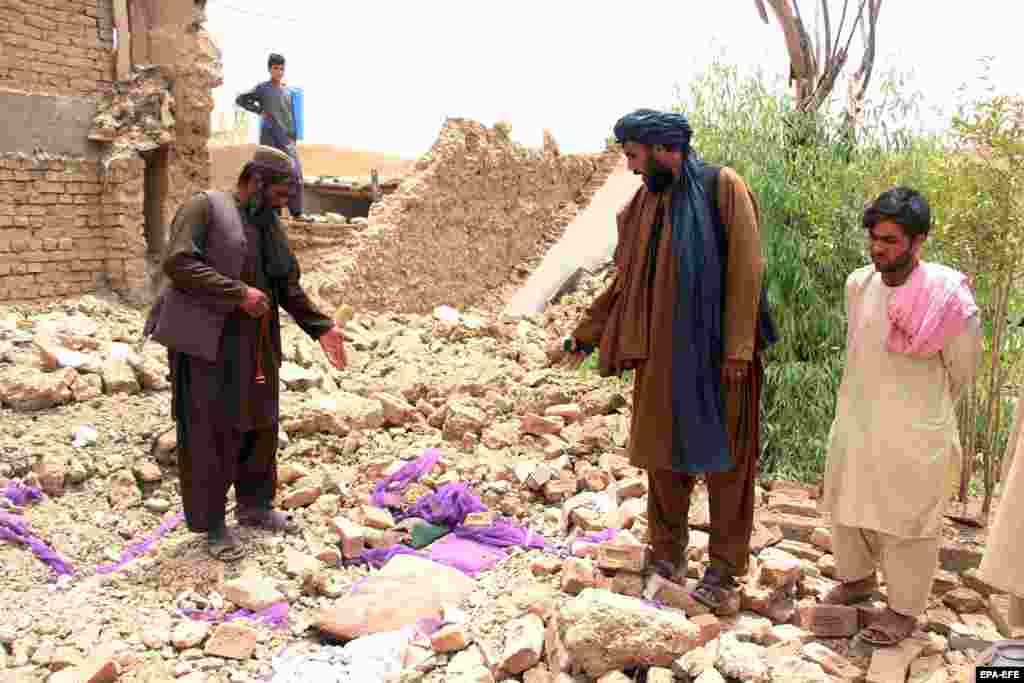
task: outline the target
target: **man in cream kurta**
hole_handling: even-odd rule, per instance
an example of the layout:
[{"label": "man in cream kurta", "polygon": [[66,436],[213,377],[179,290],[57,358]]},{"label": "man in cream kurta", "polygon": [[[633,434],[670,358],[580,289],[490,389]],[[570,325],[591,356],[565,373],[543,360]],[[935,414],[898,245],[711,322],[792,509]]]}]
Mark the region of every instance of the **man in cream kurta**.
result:
[{"label": "man in cream kurta", "polygon": [[918,256],[931,220],[925,199],[908,188],[896,188],[885,193],[865,211],[864,223],[869,232],[873,265],[856,270],[847,280],[848,349],[827,456],[823,508],[831,514],[837,574],[843,583],[824,598],[827,603],[849,604],[867,598],[877,587],[875,572],[879,564],[886,579],[889,608],[862,632],[862,639],[878,645],[893,645],[912,633],[917,617],[926,608],[937,560],[951,458],[960,451],[955,406],[962,389],[973,382],[980,352],[980,326],[976,308],[962,279],[944,291],[956,291],[962,303],[949,317],[962,319],[942,329],[931,331],[932,351],[893,350],[894,307],[905,301],[935,301],[939,295],[922,285],[923,279],[936,274],[948,283],[961,274],[940,265],[921,263]]},{"label": "man in cream kurta", "polygon": [[1024,563],[1020,558],[1020,547],[1024,532],[1024,396],[1017,399],[1016,414],[1004,457],[1004,465],[1001,496],[994,521],[989,531],[984,555],[979,570],[982,577],[993,586],[1009,593],[1010,607],[1009,618],[1012,638],[1024,638]]}]

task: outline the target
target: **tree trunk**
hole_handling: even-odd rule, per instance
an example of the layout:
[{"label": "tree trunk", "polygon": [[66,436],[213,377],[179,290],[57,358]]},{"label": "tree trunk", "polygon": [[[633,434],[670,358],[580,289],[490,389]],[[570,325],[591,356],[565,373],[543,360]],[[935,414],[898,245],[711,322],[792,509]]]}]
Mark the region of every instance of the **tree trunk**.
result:
[{"label": "tree trunk", "polygon": [[[804,113],[816,113],[832,93],[839,75],[847,62],[849,48],[855,34],[860,30],[864,44],[864,52],[858,68],[852,78],[848,94],[847,125],[854,132],[861,125],[865,95],[871,79],[876,53],[877,22],[882,0],[859,0],[855,16],[849,12],[850,0],[844,0],[842,13],[834,35],[827,0],[821,0],[820,13],[823,23],[814,34],[819,37],[814,45],[802,18],[797,0],[755,0],[755,5],[763,21],[770,22],[766,5],[771,7],[782,31],[790,62],[789,77],[798,111]],[[847,18],[852,16],[852,22],[847,26]],[[864,15],[865,7],[867,11],[866,21]]]}]

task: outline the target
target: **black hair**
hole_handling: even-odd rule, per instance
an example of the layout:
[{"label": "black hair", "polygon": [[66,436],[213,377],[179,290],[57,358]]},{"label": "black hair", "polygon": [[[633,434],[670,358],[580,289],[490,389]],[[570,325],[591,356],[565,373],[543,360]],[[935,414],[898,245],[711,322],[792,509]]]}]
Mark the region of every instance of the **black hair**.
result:
[{"label": "black hair", "polygon": [[284,66],[285,64],[285,58],[281,55],[277,53],[273,53],[269,55],[268,62],[268,70],[277,65]]},{"label": "black hair", "polygon": [[902,186],[892,188],[884,192],[866,207],[863,216],[863,227],[870,230],[881,222],[890,221],[901,226],[908,238],[913,239],[919,236],[928,234],[931,226],[930,208],[926,199],[918,192],[908,187]]}]

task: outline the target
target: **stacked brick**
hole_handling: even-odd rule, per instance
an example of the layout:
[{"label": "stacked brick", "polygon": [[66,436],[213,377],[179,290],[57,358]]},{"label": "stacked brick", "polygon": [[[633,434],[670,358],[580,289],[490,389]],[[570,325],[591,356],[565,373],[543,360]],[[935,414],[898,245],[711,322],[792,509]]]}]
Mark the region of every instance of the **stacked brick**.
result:
[{"label": "stacked brick", "polygon": [[[123,146],[111,144],[101,163],[91,157],[70,159],[51,149],[29,150],[27,145],[14,144],[0,152],[0,301],[15,301],[77,295],[105,287],[128,295],[146,295],[145,164],[136,154],[121,154]],[[0,91],[59,99],[66,97],[97,101],[114,89],[114,0],[0,0]],[[206,147],[212,101],[210,90],[221,82],[219,52],[206,32],[193,28],[193,0],[160,0],[161,26],[146,28],[160,39],[141,32],[132,39],[154,44],[153,62],[173,84],[175,126],[173,141],[166,144],[166,180],[158,190],[162,222],[155,227],[166,227],[178,206],[195,192],[209,186],[209,159]],[[60,106],[43,101],[42,107],[51,110]]]},{"label": "stacked brick", "polygon": [[119,288],[139,282],[138,252],[142,245],[141,215],[141,162],[127,161],[102,174],[97,163],[73,160],[33,160],[0,157],[0,301],[16,301],[83,294],[107,285]]},{"label": "stacked brick", "polygon": [[0,5],[0,23],[4,28],[0,33],[0,88],[32,92],[91,97],[111,84],[113,79],[112,30],[109,20],[109,0],[4,0]]}]

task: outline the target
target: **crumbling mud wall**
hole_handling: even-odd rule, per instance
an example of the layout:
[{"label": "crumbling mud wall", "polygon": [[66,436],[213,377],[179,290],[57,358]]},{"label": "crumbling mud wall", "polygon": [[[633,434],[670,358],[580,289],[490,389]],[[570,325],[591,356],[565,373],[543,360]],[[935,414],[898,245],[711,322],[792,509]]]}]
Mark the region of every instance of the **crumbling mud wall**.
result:
[{"label": "crumbling mud wall", "polygon": [[106,286],[115,287],[133,273],[133,262],[123,256],[127,244],[122,230],[134,209],[133,200],[139,192],[135,178],[140,172],[141,162],[124,162],[102,174],[97,160],[9,154],[0,158],[0,301],[23,300],[75,295]]},{"label": "crumbling mud wall", "polygon": [[94,0],[3,0],[0,8],[0,88],[18,92],[58,94],[66,96],[91,98],[105,86],[109,87],[114,77],[110,56],[113,44],[112,3]]},{"label": "crumbling mud wall", "polygon": [[117,220],[113,201],[104,201],[105,187],[116,195],[120,176],[117,172],[103,179],[99,164],[101,149],[87,137],[98,94],[110,86],[114,78],[112,61],[113,33],[111,0],[65,0],[47,3],[18,0],[0,2],[0,109],[4,118],[0,131],[0,301],[27,299],[92,291],[110,280],[110,243]]},{"label": "crumbling mud wall", "polygon": [[[220,82],[219,52],[201,27],[197,0],[3,0],[0,4],[0,107],[4,120],[0,132],[0,302],[76,295],[108,288],[128,294],[147,294],[147,253],[160,248],[174,207],[190,194],[209,185],[209,161],[206,150],[212,101],[210,90]],[[128,60],[132,37],[145,49],[146,64]],[[159,8],[147,14],[137,9]]]},{"label": "crumbling mud wall", "polygon": [[132,265],[128,279],[117,284],[123,292],[145,297],[153,294],[158,281],[159,262],[167,242],[169,225],[177,208],[193,193],[210,188],[210,161],[207,147],[213,103],[212,90],[223,82],[220,52],[201,23],[206,19],[201,7],[206,3],[193,0],[132,0],[128,4],[131,29],[128,42],[119,48],[131,54],[130,75],[116,82],[111,93],[100,101],[91,138],[105,143],[105,163],[114,164],[129,160],[142,160],[140,192],[126,196],[137,210],[125,215],[121,237]]},{"label": "crumbling mud wall", "polygon": [[432,148],[395,192],[371,208],[367,225],[343,225],[342,246],[332,249],[317,248],[311,253],[299,252],[307,285],[323,304],[348,304],[357,310],[423,313],[438,305],[472,306],[506,283],[518,266],[542,252],[603,184],[620,160],[618,151],[584,155],[563,155],[549,134],[542,149],[533,149],[511,142],[504,126],[490,128],[466,119],[448,119]]}]

